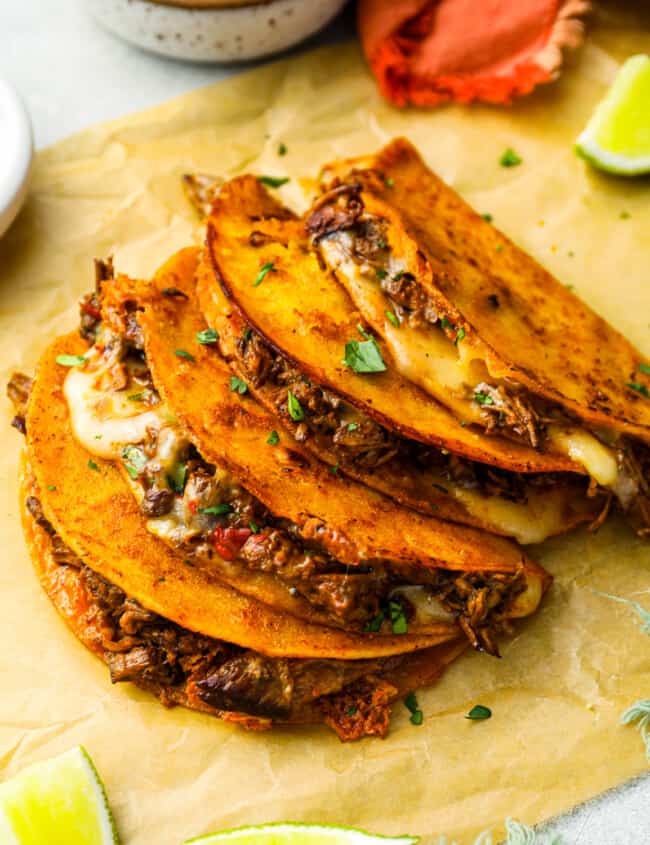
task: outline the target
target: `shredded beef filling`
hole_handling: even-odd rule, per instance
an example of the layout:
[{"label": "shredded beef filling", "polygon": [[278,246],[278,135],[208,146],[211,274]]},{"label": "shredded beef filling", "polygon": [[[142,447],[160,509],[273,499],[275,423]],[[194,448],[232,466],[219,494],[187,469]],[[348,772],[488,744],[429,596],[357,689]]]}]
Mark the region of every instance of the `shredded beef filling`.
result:
[{"label": "shredded beef filling", "polygon": [[15,414],[11,422],[12,426],[23,434],[26,434],[26,429],[25,418],[33,381],[29,376],[19,372],[13,373],[7,385],[6,392],[8,397],[14,406]]},{"label": "shredded beef filling", "polygon": [[[129,681],[156,693],[164,704],[171,705],[179,701],[178,690],[190,701],[194,698],[215,710],[243,713],[260,718],[287,719],[314,703],[323,709],[327,722],[345,739],[357,739],[364,735],[384,735],[388,726],[388,698],[381,694],[385,687],[397,691],[380,678],[382,674],[389,673],[403,661],[402,656],[372,660],[347,661],[331,659],[270,658],[235,645],[191,632],[144,608],[120,589],[82,563],[63,542],[45,517],[39,500],[31,495],[26,503],[31,515],[61,550],[55,563],[77,570],[81,587],[87,596],[86,618],[93,621],[91,637],[99,637],[113,683]],[[339,696],[366,714],[366,731],[348,729],[335,718]]]}]

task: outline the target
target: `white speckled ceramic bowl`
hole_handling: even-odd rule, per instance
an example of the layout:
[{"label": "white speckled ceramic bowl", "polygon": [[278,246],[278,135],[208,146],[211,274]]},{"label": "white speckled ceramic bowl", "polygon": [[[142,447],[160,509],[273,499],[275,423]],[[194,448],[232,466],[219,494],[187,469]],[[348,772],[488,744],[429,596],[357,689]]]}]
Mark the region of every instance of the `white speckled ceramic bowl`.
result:
[{"label": "white speckled ceramic bowl", "polygon": [[281,51],[300,42],[325,26],[345,4],[346,0],[84,0],[93,16],[106,28],[133,44],[166,56],[192,61],[230,63],[258,58]]},{"label": "white speckled ceramic bowl", "polygon": [[18,95],[8,83],[0,79],[0,237],[7,230],[20,210],[27,194],[33,151],[32,132],[29,117]]}]

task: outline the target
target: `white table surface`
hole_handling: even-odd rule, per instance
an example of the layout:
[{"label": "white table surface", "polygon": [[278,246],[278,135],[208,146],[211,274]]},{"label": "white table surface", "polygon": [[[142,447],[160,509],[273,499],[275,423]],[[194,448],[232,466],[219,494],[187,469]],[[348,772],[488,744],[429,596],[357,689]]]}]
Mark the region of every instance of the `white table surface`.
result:
[{"label": "white table surface", "polygon": [[[14,84],[24,99],[33,121],[36,147],[43,147],[87,126],[145,108],[195,88],[224,78],[238,71],[238,66],[225,67],[177,62],[157,57],[129,46],[97,26],[84,11],[84,0],[0,0],[0,74]],[[583,807],[543,829],[562,836],[563,845],[639,845],[650,842],[650,778],[644,777]],[[328,43],[353,35],[353,16],[349,10],[309,43]]]}]

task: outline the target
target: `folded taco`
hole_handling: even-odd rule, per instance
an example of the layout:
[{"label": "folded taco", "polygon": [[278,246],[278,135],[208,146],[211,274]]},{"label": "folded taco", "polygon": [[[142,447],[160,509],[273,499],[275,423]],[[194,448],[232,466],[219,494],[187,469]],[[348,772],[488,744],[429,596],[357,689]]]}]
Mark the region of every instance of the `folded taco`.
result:
[{"label": "folded taco", "polygon": [[382,337],[399,373],[449,409],[462,424],[481,428],[491,438],[497,435],[533,449],[542,461],[554,456],[574,462],[591,480],[592,492],[601,489],[610,501],[615,496],[642,534],[650,525],[650,499],[646,480],[650,438],[650,363],[617,331],[535,261],[465,203],[461,197],[426,167],[413,146],[400,138],[372,157],[332,164],[323,171],[323,192],[305,219],[323,261],[335,273],[369,326]]},{"label": "folded taco", "polygon": [[21,507],[25,534],[36,571],[47,594],[78,638],[108,665],[113,683],[128,681],[157,696],[166,706],[181,704],[254,729],[289,724],[325,721],[345,740],[386,733],[392,699],[435,680],[468,643],[456,626],[430,636],[361,634],[312,624],[278,611],[229,587],[153,536],[119,469],[113,463],[91,455],[73,436],[63,389],[62,356],[78,356],[86,346],[73,336],[57,340],[42,359],[33,385],[20,379],[22,400],[31,392],[26,411],[22,409],[28,436],[21,486]]},{"label": "folded taco", "polygon": [[342,472],[414,509],[514,537],[525,543],[536,542],[585,521],[596,520],[607,497],[590,494],[580,465],[560,453],[541,454],[528,444],[497,436],[486,437],[480,427],[459,421],[445,406],[404,375],[382,339],[372,335],[369,324],[311,246],[304,223],[272,199],[254,177],[241,177],[225,185],[214,203],[207,230],[207,260],[199,273],[199,298],[209,324],[218,331],[221,351],[252,393],[309,450]]}]

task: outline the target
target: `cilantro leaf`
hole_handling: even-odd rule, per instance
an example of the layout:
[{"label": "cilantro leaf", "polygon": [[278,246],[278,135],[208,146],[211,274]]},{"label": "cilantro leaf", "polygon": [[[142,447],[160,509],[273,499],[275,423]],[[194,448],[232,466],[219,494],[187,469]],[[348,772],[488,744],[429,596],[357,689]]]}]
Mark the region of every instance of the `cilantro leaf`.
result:
[{"label": "cilantro leaf", "polygon": [[195,359],[193,355],[185,350],[181,349],[178,349],[174,351],[176,356],[194,363]]},{"label": "cilantro leaf", "polygon": [[173,491],[179,495],[182,495],[184,491],[187,478],[187,465],[183,463],[177,463],[172,468],[170,472],[167,476],[167,480],[170,487]]},{"label": "cilantro leaf", "polygon": [[146,454],[139,448],[132,445],[126,445],[122,451],[122,456],[124,467],[131,478],[135,480],[144,468],[147,462]]},{"label": "cilantro leaf", "polygon": [[196,338],[197,342],[202,345],[213,345],[218,341],[219,337],[219,332],[213,328],[209,328],[204,330],[197,333]]},{"label": "cilantro leaf", "polygon": [[260,285],[266,276],[270,272],[275,271],[275,267],[273,262],[266,262],[261,268],[258,274],[253,283],[253,286],[256,287]]},{"label": "cilantro leaf", "polygon": [[241,395],[246,395],[248,388],[247,383],[235,376],[231,376],[229,384],[230,384],[230,391],[239,393]]},{"label": "cilantro leaf", "polygon": [[463,327],[460,327],[457,332],[457,334],[454,342],[456,345],[464,339],[466,335],[465,331]]},{"label": "cilantro leaf", "polygon": [[299,401],[289,389],[287,392],[287,405],[290,418],[294,421],[298,422],[304,419],[304,411]]},{"label": "cilantro leaf", "polygon": [[287,146],[284,142],[280,142],[278,146],[277,152],[279,156],[283,156],[287,154],[288,150]]},{"label": "cilantro leaf", "polygon": [[492,711],[488,707],[481,705],[475,705],[464,718],[471,720],[484,720],[489,719],[492,715]]},{"label": "cilantro leaf", "polygon": [[480,405],[494,405],[494,401],[490,395],[485,393],[479,392],[474,392],[474,400]]},{"label": "cilantro leaf", "polygon": [[260,533],[260,529],[258,525],[252,520],[250,520],[249,523],[249,527],[253,535]]},{"label": "cilantro leaf", "polygon": [[385,316],[394,327],[398,328],[400,327],[400,323],[398,318],[394,312],[390,310],[385,310]]},{"label": "cilantro leaf", "polygon": [[85,366],[87,359],[83,356],[79,356],[67,355],[63,354],[56,357],[56,363],[62,366],[69,367],[81,367]]},{"label": "cilantro leaf", "polygon": [[258,176],[257,181],[261,184],[265,186],[273,188],[277,188],[282,186],[290,181],[289,177]]},{"label": "cilantro leaf", "polygon": [[98,464],[91,459],[89,459],[87,464],[88,466],[91,470],[99,472],[100,470]]},{"label": "cilantro leaf", "polygon": [[408,624],[405,612],[403,606],[399,601],[391,600],[389,603],[389,611],[392,629],[393,634],[406,634],[408,631]]},{"label": "cilantro leaf", "polygon": [[209,515],[222,515],[229,514],[233,509],[231,505],[227,503],[197,509],[199,513]]},{"label": "cilantro leaf", "polygon": [[641,362],[638,367],[639,371],[644,374],[649,375],[650,375],[650,366],[642,362]]},{"label": "cilantro leaf", "polygon": [[356,373],[373,373],[386,371],[387,369],[382,357],[381,352],[374,338],[368,335],[366,340],[360,342],[356,340],[352,340],[346,343],[343,364],[349,367]]},{"label": "cilantro leaf", "polygon": [[487,222],[492,222],[493,220],[493,215],[489,213],[485,213],[480,216]]},{"label": "cilantro leaf", "polygon": [[511,148],[507,148],[502,154],[499,160],[499,162],[502,167],[512,167],[517,166],[522,163],[522,158]]},{"label": "cilantro leaf", "polygon": [[267,439],[266,443],[273,446],[278,444],[280,440],[279,433],[275,430],[273,430]]}]

